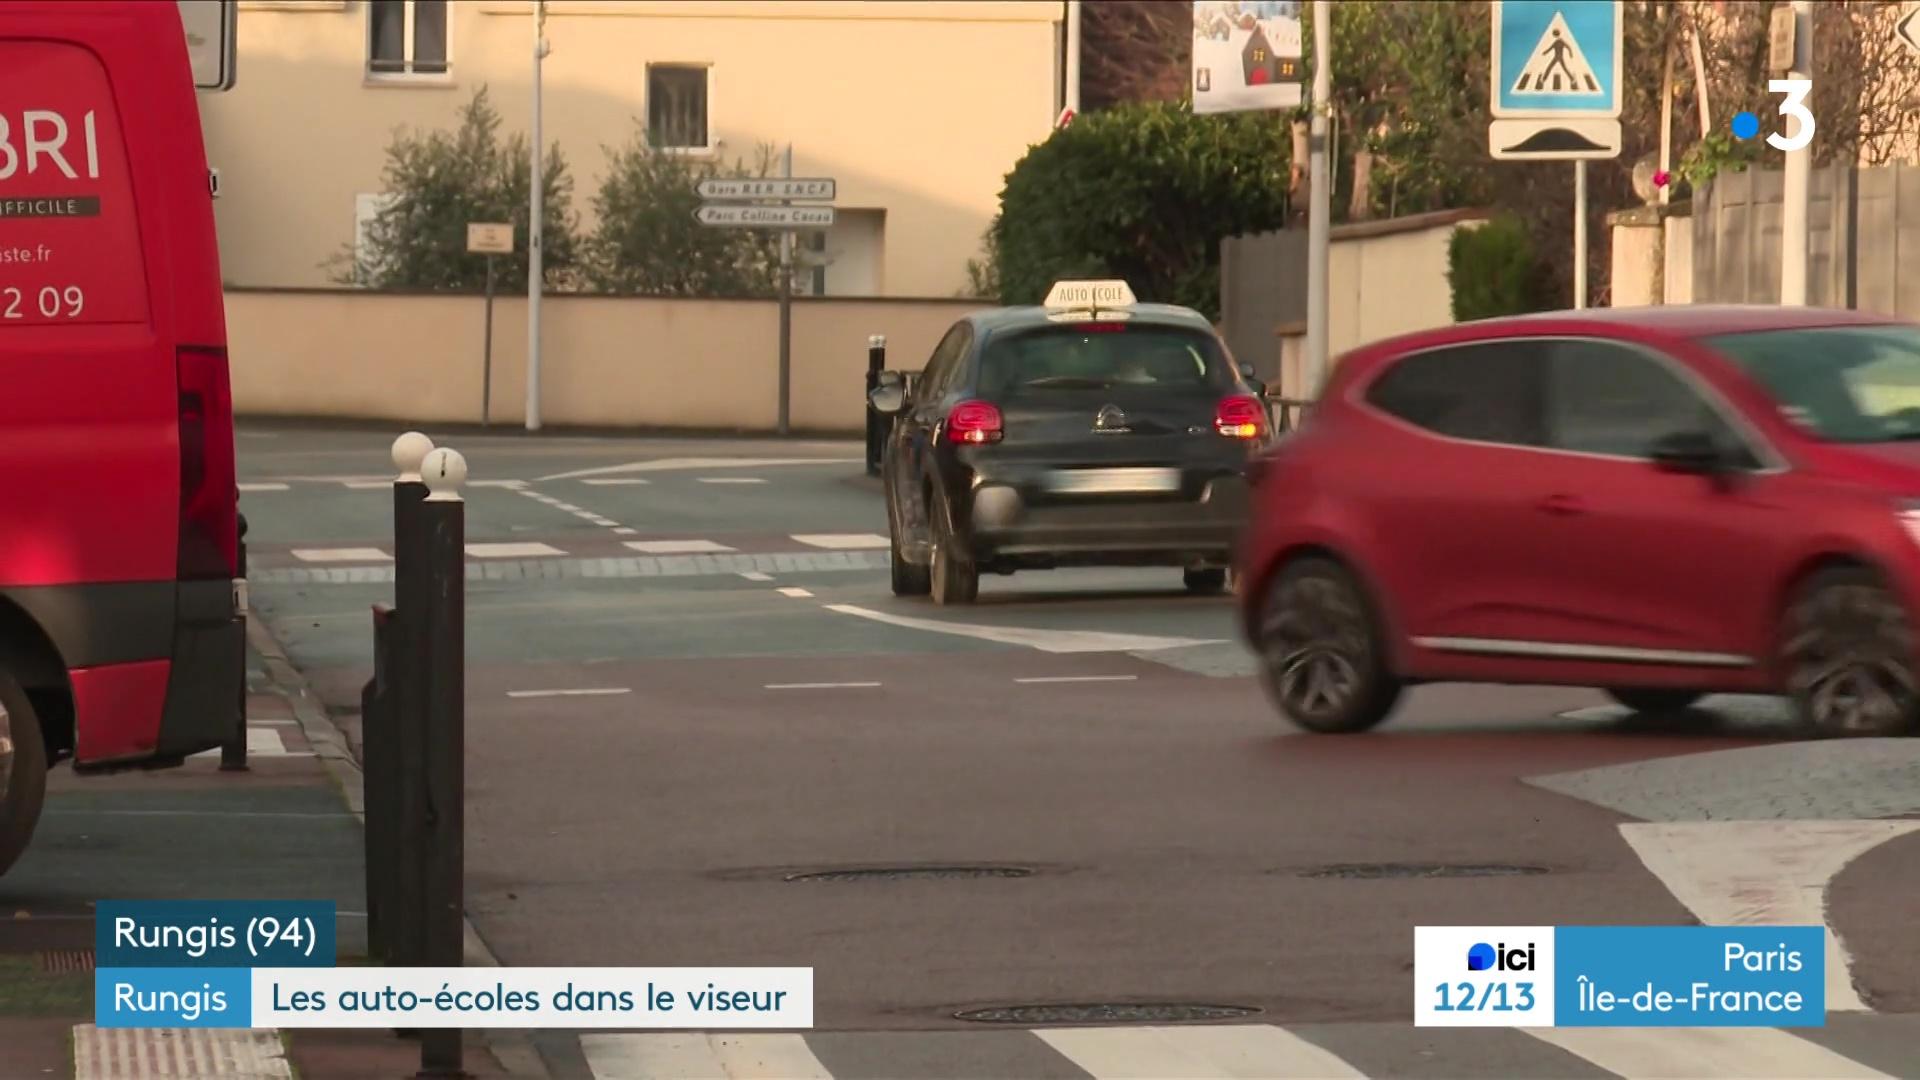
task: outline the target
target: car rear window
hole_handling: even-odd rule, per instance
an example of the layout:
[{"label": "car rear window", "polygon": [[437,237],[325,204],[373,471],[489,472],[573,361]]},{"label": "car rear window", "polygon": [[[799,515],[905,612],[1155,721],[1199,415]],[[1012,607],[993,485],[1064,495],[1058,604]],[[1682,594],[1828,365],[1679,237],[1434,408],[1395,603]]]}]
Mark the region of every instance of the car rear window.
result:
[{"label": "car rear window", "polygon": [[29,326],[143,322],[147,319],[146,279],[125,148],[108,78],[98,59],[89,50],[61,42],[0,40],[0,329]]},{"label": "car rear window", "polygon": [[987,342],[981,360],[981,389],[990,396],[1016,396],[1060,390],[1112,390],[1130,387],[1164,391],[1223,390],[1233,383],[1232,368],[1223,350],[1211,333],[1175,326],[1111,322],[1037,328],[994,337]]}]

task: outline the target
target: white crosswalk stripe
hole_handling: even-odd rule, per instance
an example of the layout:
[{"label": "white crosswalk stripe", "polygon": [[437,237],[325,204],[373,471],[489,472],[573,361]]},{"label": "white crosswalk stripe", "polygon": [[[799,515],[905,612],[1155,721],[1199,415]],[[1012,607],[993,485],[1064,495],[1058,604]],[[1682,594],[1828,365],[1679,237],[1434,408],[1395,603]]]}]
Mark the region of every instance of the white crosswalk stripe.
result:
[{"label": "white crosswalk stripe", "polygon": [[859,550],[884,549],[890,546],[889,537],[869,533],[867,534],[795,534],[791,536],[794,541],[814,547],[841,550]]},{"label": "white crosswalk stripe", "polygon": [[800,1035],[754,1033],[741,1035],[693,1034],[585,1035],[579,1040],[596,1080],[825,1080],[834,1080]]},{"label": "white crosswalk stripe", "polygon": [[1886,1074],[1872,1069],[1785,1030],[1770,1028],[1531,1028],[1527,1033],[1621,1076],[1657,1080],[1690,1080],[1697,1077],[1737,1077],[1743,1080],[1795,1080],[1802,1077],[1835,1080],[1893,1080]]},{"label": "white crosswalk stripe", "polygon": [[1152,1080],[1177,1076],[1186,1080],[1262,1080],[1366,1080],[1363,1074],[1339,1057],[1279,1027],[1268,1025],[1232,1025],[1217,1027],[1076,1028],[1039,1030],[1036,1035],[1079,1067],[1102,1080]]}]

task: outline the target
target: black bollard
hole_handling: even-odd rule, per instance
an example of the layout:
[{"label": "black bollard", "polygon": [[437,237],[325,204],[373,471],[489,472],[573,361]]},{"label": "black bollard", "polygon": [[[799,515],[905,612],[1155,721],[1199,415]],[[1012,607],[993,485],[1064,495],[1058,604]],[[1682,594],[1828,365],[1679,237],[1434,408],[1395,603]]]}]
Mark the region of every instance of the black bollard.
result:
[{"label": "black bollard", "polygon": [[[882,414],[873,408],[869,400],[865,411],[866,423],[866,470],[869,476],[878,476],[881,470],[882,450],[886,429]],[[873,335],[869,337],[868,368],[865,382],[867,395],[871,395],[878,386],[885,363],[885,335]]]},{"label": "black bollard", "polygon": [[[426,894],[423,959],[426,966],[453,968],[464,966],[464,623],[464,504],[458,492],[466,477],[466,464],[460,454],[442,447],[429,454],[420,472],[431,492],[420,508],[427,596],[424,607],[415,610],[426,739],[423,848]],[[463,1077],[463,1029],[422,1029],[420,1077]]]},{"label": "black bollard", "polygon": [[404,967],[425,964],[421,945],[427,900],[423,865],[427,737],[424,715],[422,639],[432,596],[432,575],[423,508],[428,491],[418,472],[433,446],[426,436],[411,431],[394,441],[393,460],[399,471],[394,487],[394,536],[396,617],[390,629],[388,687],[381,714],[391,727],[393,832],[389,848],[393,856],[390,906],[386,914],[388,963]]},{"label": "black bollard", "polygon": [[[238,705],[234,729],[222,747],[220,771],[249,771],[247,756],[248,718],[248,689],[246,679],[246,655],[247,645],[243,633],[240,648],[242,655],[239,670],[243,674],[238,689]],[[237,561],[235,589],[237,597],[243,602],[236,604],[242,619],[250,619],[251,615],[246,604],[247,550],[245,539],[247,531],[247,522],[243,513],[238,515]]]},{"label": "black bollard", "polygon": [[395,868],[399,865],[397,825],[399,814],[397,731],[391,711],[393,665],[391,656],[397,636],[396,609],[386,604],[373,605],[374,676],[363,688],[361,698],[361,754],[363,763],[365,868],[369,956],[385,964],[391,961],[393,953],[393,933],[390,920],[394,905]]}]

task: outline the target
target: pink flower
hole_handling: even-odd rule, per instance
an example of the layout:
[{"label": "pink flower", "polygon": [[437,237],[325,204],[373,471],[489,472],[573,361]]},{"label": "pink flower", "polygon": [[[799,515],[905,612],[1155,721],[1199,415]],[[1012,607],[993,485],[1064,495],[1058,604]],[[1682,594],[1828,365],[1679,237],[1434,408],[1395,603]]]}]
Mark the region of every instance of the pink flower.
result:
[{"label": "pink flower", "polygon": [[1671,178],[1669,172],[1663,170],[1656,171],[1653,177],[1653,183],[1657,189],[1667,186]]}]

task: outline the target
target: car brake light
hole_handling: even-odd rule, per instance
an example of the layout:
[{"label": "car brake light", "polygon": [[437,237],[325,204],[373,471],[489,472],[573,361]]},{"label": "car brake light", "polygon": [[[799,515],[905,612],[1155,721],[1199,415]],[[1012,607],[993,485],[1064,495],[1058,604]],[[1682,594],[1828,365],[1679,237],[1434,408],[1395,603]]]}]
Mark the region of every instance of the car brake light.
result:
[{"label": "car brake light", "polygon": [[232,407],[226,350],[183,346],[177,353],[178,425],[180,464],[180,505],[177,552],[178,579],[231,579],[237,571],[238,516]]},{"label": "car brake light", "polygon": [[1259,399],[1251,396],[1242,395],[1224,398],[1217,406],[1215,421],[1216,431],[1223,436],[1245,439],[1257,438],[1265,433],[1267,421],[1266,409]]},{"label": "car brake light", "polygon": [[976,444],[1000,441],[1003,436],[1001,412],[991,403],[976,401],[967,401],[956,405],[947,418],[947,430],[949,439],[955,442]]}]

